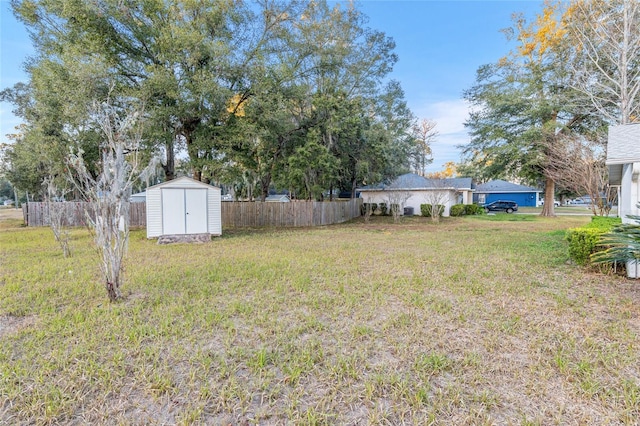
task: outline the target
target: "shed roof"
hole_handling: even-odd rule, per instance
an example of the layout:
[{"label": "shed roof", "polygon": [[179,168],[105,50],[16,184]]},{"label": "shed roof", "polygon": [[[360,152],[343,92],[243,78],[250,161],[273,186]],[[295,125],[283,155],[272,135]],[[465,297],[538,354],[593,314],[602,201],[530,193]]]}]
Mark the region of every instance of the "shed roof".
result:
[{"label": "shed roof", "polygon": [[471,178],[457,178],[435,179],[429,179],[413,173],[409,173],[399,176],[393,180],[379,183],[375,185],[368,185],[357,190],[362,191],[398,190],[424,190],[445,189],[468,190],[472,190],[474,186]]},{"label": "shed roof", "polygon": [[517,184],[502,180],[494,180],[486,183],[477,185],[476,188],[476,193],[518,193],[535,192],[539,193],[543,191],[542,190],[532,187]]},{"label": "shed roof", "polygon": [[607,154],[606,163],[609,167],[609,183],[613,185],[619,185],[621,182],[623,165],[635,162],[640,162],[640,124],[625,124],[627,125],[610,126],[608,133]]},{"label": "shed roof", "polygon": [[215,186],[190,178],[190,177],[183,176],[174,179],[166,181],[156,185],[147,188],[147,192],[150,189],[163,187],[164,186],[177,186],[179,187],[181,183],[187,183],[200,185],[204,187],[211,188],[219,188]]}]

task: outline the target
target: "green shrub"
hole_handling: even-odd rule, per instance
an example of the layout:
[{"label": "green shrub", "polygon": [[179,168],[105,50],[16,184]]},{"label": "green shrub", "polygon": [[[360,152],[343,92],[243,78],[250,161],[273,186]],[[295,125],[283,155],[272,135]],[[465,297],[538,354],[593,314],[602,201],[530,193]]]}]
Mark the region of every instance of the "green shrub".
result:
[{"label": "green shrub", "polygon": [[[421,215],[427,217],[432,217],[432,204],[422,204],[420,205]],[[438,214],[441,218],[444,212],[444,205],[438,204],[436,206]]]},{"label": "green shrub", "polygon": [[483,207],[477,204],[467,204],[465,205],[464,206],[465,210],[464,214],[467,215],[481,215],[485,213]]},{"label": "green shrub", "polygon": [[364,215],[366,214],[368,208],[370,207],[371,210],[370,211],[371,214],[374,214],[377,208],[377,204],[375,203],[362,203],[361,208],[361,214]]},{"label": "green shrub", "polygon": [[597,216],[593,216],[591,221],[588,225],[584,226],[590,228],[595,228],[609,230],[613,229],[613,227],[621,223],[621,219],[617,217]]},{"label": "green shrub", "polygon": [[595,252],[596,246],[600,237],[605,232],[595,228],[585,228],[575,228],[567,230],[566,235],[566,239],[569,243],[569,255],[573,261],[580,265],[588,265],[591,254]]},{"label": "green shrub", "polygon": [[387,214],[387,204],[385,203],[380,203],[378,206],[380,210],[381,215],[386,216]]},{"label": "green shrub", "polygon": [[455,217],[462,216],[466,214],[465,211],[465,205],[463,204],[456,204],[450,207],[450,216]]},{"label": "green shrub", "polygon": [[[640,257],[640,216],[634,215],[628,215],[627,217],[635,221],[635,224],[628,223],[622,224],[616,224],[611,231],[601,235],[598,242],[596,252],[592,254],[590,261],[594,264],[608,264],[612,265],[619,264],[625,264],[630,261],[637,262]],[[638,206],[640,209],[640,202]]]},{"label": "green shrub", "polygon": [[573,261],[580,265],[589,265],[591,254],[604,249],[604,247],[597,247],[602,235],[607,233],[613,229],[613,227],[621,222],[619,218],[614,218],[595,216],[589,224],[579,228],[573,228],[566,231],[565,238],[569,243],[569,255]]}]

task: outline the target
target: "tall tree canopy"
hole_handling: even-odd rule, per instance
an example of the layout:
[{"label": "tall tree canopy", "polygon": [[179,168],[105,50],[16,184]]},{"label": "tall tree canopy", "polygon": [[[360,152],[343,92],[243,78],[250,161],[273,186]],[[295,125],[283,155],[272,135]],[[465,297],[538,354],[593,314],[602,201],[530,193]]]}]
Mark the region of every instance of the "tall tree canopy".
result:
[{"label": "tall tree canopy", "polygon": [[567,9],[562,20],[566,30],[566,39],[573,48],[570,64],[573,77],[572,87],[579,91],[606,121],[613,124],[625,124],[640,121],[640,2],[633,0],[574,0]]},{"label": "tall tree canopy", "polygon": [[466,124],[471,134],[471,141],[464,151],[470,163],[484,163],[486,175],[492,177],[517,176],[530,182],[545,181],[545,203],[542,215],[554,215],[553,204],[556,175],[549,173],[548,162],[556,148],[561,147],[578,134],[587,137],[597,132],[602,124],[602,117],[594,114],[595,109],[573,88],[575,49],[569,41],[560,5],[548,3],[534,22],[528,22],[518,15],[514,20],[514,27],[507,34],[518,41],[518,48],[507,57],[494,64],[484,66],[479,69],[475,85],[465,93],[466,99],[475,107]]},{"label": "tall tree canopy", "polygon": [[[27,127],[9,150],[11,162],[19,163],[22,153],[41,143],[43,156],[60,165],[70,146],[79,147],[98,158],[97,127],[90,106],[109,97],[111,104],[124,110],[135,103],[147,114],[143,149],[146,157],[160,157],[166,179],[172,179],[182,166],[197,179],[232,185],[248,194],[266,195],[274,182],[307,197],[319,197],[318,187],[332,187],[353,191],[361,182],[379,179],[406,169],[416,140],[409,135],[413,120],[399,85],[386,80],[396,60],[393,41],[382,33],[366,27],[366,18],[353,4],[329,7],[325,1],[302,2],[266,0],[254,3],[235,0],[189,1],[143,1],[102,0],[87,2],[72,0],[12,0],[13,13],[28,26],[37,52],[27,65],[30,82],[2,92],[5,99],[13,100]],[[312,154],[319,161],[314,165],[295,160]],[[42,174],[56,174],[48,167],[43,168]],[[309,184],[311,174],[315,183]]]}]

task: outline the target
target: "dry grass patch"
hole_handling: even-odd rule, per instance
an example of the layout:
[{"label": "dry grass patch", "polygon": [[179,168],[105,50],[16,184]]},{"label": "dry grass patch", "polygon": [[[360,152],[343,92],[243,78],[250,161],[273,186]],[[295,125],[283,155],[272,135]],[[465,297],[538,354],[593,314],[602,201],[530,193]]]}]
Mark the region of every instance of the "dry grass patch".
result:
[{"label": "dry grass patch", "polygon": [[382,219],[314,229],[231,231],[209,244],[160,246],[144,238],[144,231],[133,232],[124,290],[128,295],[124,303],[108,304],[99,285],[90,240],[83,230],[73,231],[74,257],[65,260],[47,230],[7,228],[0,233],[3,267],[0,283],[0,317],[39,318],[29,326],[0,337],[0,423],[242,424],[588,424],[635,424],[640,415],[640,372],[637,365],[640,300],[638,285],[619,277],[594,275],[567,263],[563,230],[586,222],[590,218],[508,219],[453,218],[434,225],[422,218],[409,218],[395,225]]}]

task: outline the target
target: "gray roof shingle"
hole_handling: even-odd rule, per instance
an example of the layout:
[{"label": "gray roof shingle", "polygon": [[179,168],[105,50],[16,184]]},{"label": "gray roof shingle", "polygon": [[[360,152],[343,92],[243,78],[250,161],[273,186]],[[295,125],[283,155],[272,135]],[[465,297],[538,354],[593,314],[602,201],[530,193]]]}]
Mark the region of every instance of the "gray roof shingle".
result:
[{"label": "gray roof shingle", "polygon": [[620,185],[622,176],[622,165],[640,161],[640,124],[625,124],[627,125],[610,126],[608,133],[607,154],[606,163],[609,167],[609,183],[613,185]]},{"label": "gray roof shingle", "polygon": [[541,190],[533,187],[525,186],[517,184],[502,180],[495,180],[482,184],[476,185],[476,193],[498,193],[531,192],[542,192]]},{"label": "gray roof shingle", "polygon": [[471,190],[474,186],[471,178],[457,178],[435,179],[429,179],[413,173],[408,173],[400,176],[391,181],[383,182],[373,185],[368,185],[357,189],[360,191],[369,191],[390,190],[394,189],[399,190],[410,190],[445,189],[451,188],[460,190],[463,189]]}]

